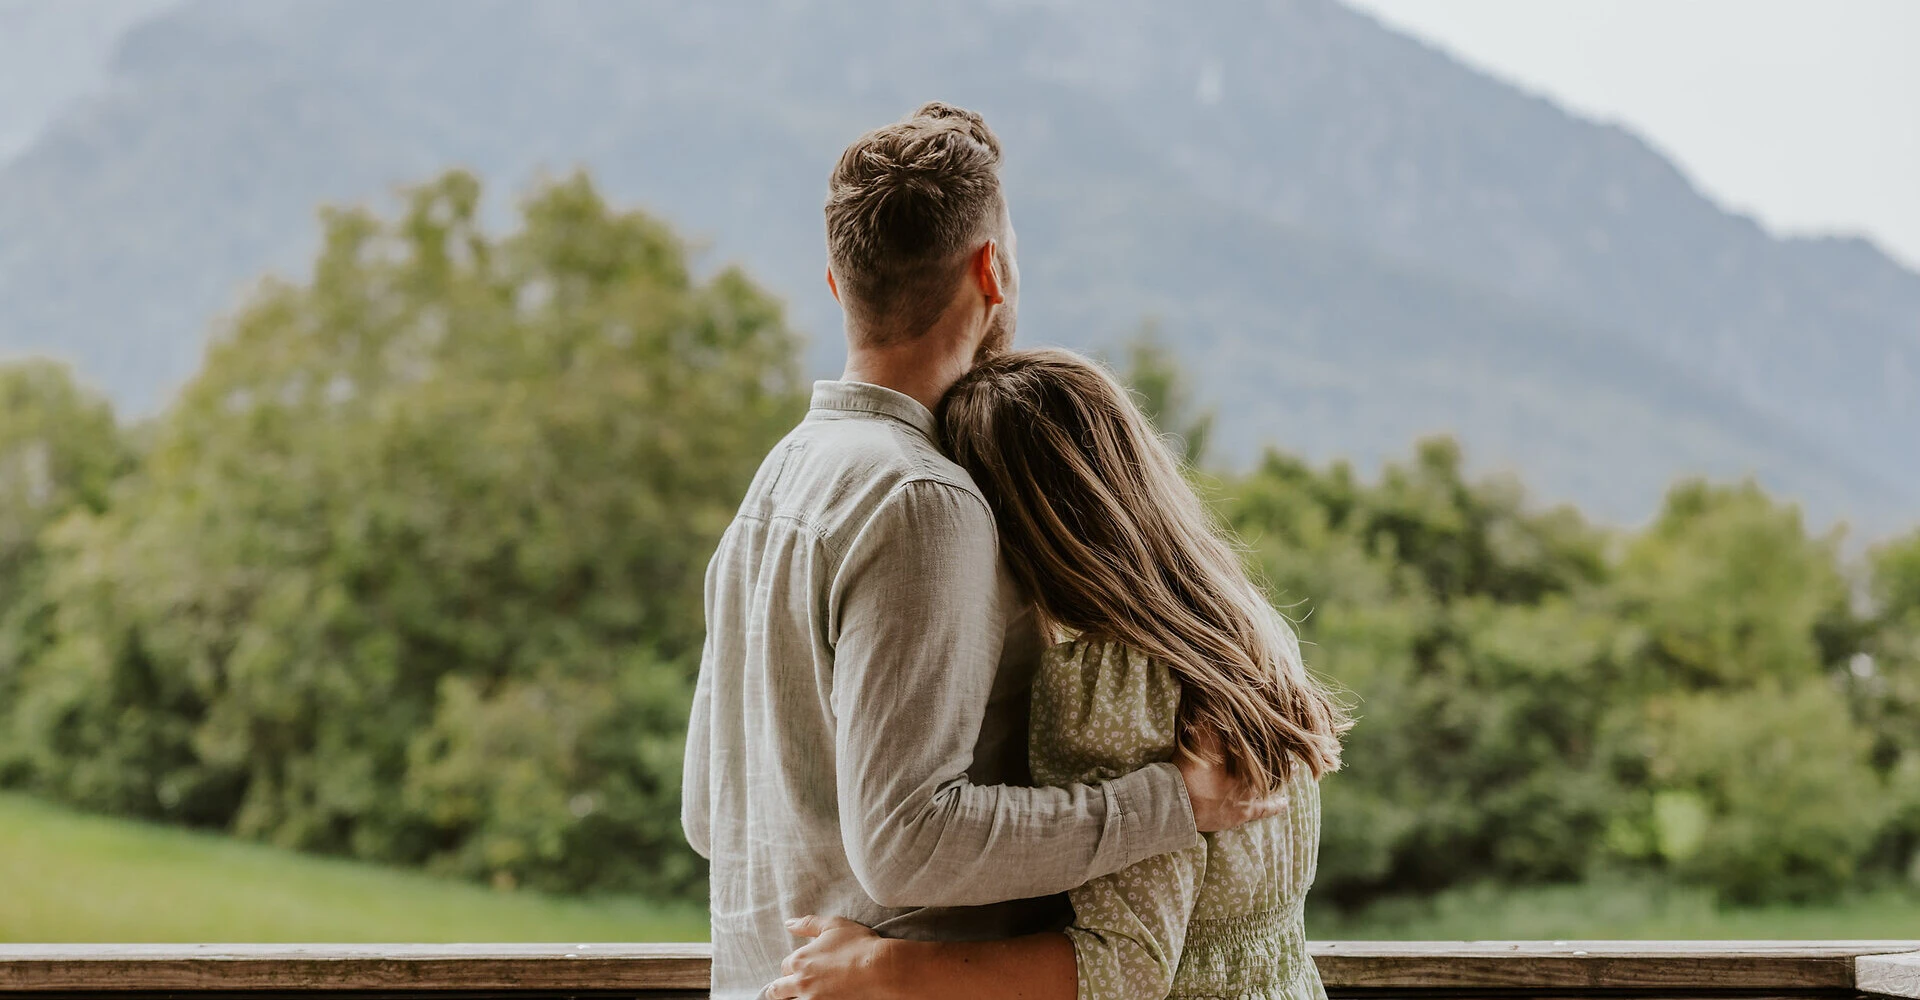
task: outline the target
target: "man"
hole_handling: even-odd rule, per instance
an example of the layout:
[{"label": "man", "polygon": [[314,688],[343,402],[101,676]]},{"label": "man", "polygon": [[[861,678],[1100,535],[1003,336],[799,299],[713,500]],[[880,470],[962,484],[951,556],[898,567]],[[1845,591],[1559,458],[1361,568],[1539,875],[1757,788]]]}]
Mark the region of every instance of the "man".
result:
[{"label": "man", "polygon": [[[855,141],[833,169],[826,208],[830,288],[843,307],[849,356],[843,380],[817,383],[809,415],[766,458],[707,570],[707,636],[687,740],[682,821],[691,846],[710,859],[714,997],[755,997],[797,942],[784,922],[805,913],[849,918],[892,938],[967,941],[1014,939],[1063,926],[1071,915],[1058,893],[1146,858],[1192,845],[1197,836],[1273,812],[1272,804],[1240,802],[1221,773],[1195,762],[1156,765],[1097,786],[1027,788],[1027,697],[1042,645],[1033,618],[1000,565],[993,521],[974,483],[939,451],[932,412],[944,392],[980,358],[1007,348],[1015,327],[1017,288],[1013,232],[998,176],[1000,145],[979,115],[937,102]],[[1058,963],[1057,947],[1031,957]]]}]

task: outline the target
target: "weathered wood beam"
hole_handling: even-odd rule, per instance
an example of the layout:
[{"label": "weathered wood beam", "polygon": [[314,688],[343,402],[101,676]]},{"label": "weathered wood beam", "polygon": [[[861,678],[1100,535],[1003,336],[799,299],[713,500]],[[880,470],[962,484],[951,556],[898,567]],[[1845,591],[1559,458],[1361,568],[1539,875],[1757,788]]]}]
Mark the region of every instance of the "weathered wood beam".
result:
[{"label": "weathered wood beam", "polygon": [[1862,991],[1894,997],[1920,998],[1920,950],[1906,953],[1862,956],[1856,960],[1856,987]]},{"label": "weathered wood beam", "polygon": [[1910,950],[1906,941],[1514,941],[1506,942],[1319,942],[1310,947],[1328,988],[1532,989],[1723,989],[1760,990],[1852,989],[1857,956]]},{"label": "weathered wood beam", "polygon": [[582,944],[312,944],[298,945],[248,944],[0,945],[0,991],[166,991],[663,990],[705,990],[709,980],[709,947],[704,944]]},{"label": "weathered wood beam", "polygon": [[[0,945],[0,992],[410,992],[422,991],[513,992],[609,991],[698,993],[707,986],[709,950],[705,944],[583,944],[361,945]],[[1345,995],[1411,990],[1454,991],[1500,990],[1537,996],[1661,990],[1670,995],[1716,991],[1848,994],[1859,989],[1920,999],[1920,941],[1538,941],[1530,942],[1319,942],[1311,948],[1328,988]]]}]

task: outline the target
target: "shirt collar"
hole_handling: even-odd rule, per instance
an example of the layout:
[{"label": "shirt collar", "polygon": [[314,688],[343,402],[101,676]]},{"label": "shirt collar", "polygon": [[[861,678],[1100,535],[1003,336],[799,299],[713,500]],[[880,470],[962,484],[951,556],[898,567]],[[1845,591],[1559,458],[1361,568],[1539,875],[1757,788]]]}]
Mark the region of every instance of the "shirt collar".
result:
[{"label": "shirt collar", "polygon": [[938,442],[937,425],[933,413],[915,399],[897,391],[873,384],[853,381],[822,380],[814,383],[810,411],[831,411],[878,416],[895,419],[917,430],[932,442]]}]

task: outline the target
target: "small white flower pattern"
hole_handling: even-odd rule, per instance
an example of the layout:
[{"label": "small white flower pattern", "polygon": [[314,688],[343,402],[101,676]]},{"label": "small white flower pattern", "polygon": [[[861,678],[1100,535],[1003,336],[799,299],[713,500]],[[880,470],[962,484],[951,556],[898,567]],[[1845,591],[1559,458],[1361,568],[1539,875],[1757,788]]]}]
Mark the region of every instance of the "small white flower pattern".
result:
[{"label": "small white flower pattern", "polygon": [[[1303,767],[1288,785],[1289,804],[1284,814],[1228,832],[1204,835],[1192,848],[1148,859],[1070,892],[1076,922],[1066,930],[1077,951],[1080,1000],[1154,1000],[1163,997],[1227,1000],[1325,1000],[1325,991],[1306,951],[1302,907],[1316,867],[1320,820],[1319,785]],[[1083,638],[1057,644],[1048,653],[1034,685],[1030,749],[1033,776],[1041,784],[1058,785],[1105,780],[1172,757],[1180,689],[1167,667],[1121,644]]]}]

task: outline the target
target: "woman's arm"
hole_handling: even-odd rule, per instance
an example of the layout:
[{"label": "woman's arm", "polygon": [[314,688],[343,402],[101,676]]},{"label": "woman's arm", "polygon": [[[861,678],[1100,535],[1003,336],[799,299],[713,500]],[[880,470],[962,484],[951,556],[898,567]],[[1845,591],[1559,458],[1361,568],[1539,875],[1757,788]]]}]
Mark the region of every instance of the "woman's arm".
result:
[{"label": "woman's arm", "polygon": [[[1035,681],[1030,746],[1034,776],[1048,783],[1085,781],[1130,771],[1175,757],[1181,689],[1167,667],[1118,643],[1084,639],[1051,654]],[[1078,997],[1160,999],[1169,993],[1186,941],[1188,925],[1207,868],[1210,844],[1204,840],[1187,848],[1147,858],[1118,872],[1092,880],[1069,892],[1075,918],[1065,932],[1076,950]]]},{"label": "woman's arm", "polygon": [[1003,940],[972,942],[930,942],[882,938],[863,925],[845,919],[810,916],[788,922],[794,934],[811,939],[782,963],[783,976],[768,986],[764,995],[771,1000],[974,1000],[985,997],[1025,1000],[1074,1000],[1078,989],[1074,946],[1064,933],[1050,932]]},{"label": "woman's arm", "polygon": [[1076,919],[1065,933],[1074,946],[1078,980],[1077,995],[1082,998],[1160,1000],[1170,992],[1186,940],[1189,923],[1209,856],[1207,843],[1187,850],[1156,856],[1115,874],[1097,879],[1069,893]]}]

